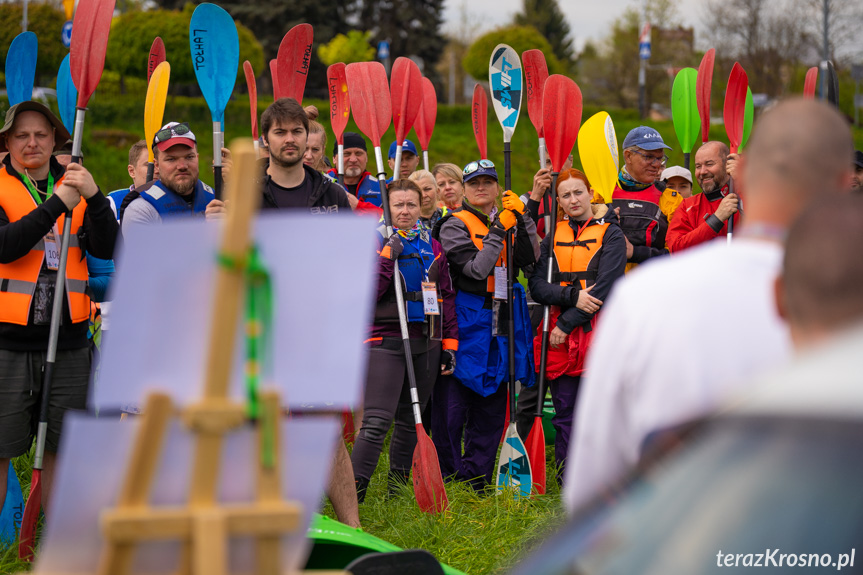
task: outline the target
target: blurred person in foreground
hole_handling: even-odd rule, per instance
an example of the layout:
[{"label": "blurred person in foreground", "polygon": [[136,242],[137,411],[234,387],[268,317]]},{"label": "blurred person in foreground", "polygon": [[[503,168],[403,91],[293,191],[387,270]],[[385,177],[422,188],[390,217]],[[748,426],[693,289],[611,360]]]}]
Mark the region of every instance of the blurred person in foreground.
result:
[{"label": "blurred person in foreground", "polygon": [[[775,310],[774,281],[779,272],[787,228],[814,201],[826,201],[840,189],[850,188],[853,147],[849,126],[835,109],[821,102],[790,98],[763,114],[754,128],[741,177],[747,192],[747,218],[729,246],[723,241],[712,242],[640,270],[618,282],[605,306],[603,320],[596,332],[576,410],[576,425],[564,487],[564,500],[571,514],[611,487],[612,483],[638,462],[649,434],[674,427],[713,410],[728,394],[741,390],[739,382],[788,359],[790,346],[788,330]],[[682,351],[673,341],[695,342],[699,337],[705,340]]]}]

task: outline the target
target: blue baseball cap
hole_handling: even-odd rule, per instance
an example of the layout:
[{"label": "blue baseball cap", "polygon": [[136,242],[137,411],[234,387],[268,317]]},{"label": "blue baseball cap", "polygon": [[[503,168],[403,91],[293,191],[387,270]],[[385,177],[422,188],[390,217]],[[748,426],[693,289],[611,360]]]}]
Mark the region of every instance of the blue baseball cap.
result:
[{"label": "blue baseball cap", "polygon": [[466,165],[463,170],[463,182],[466,183],[472,179],[479,176],[488,176],[492,178],[496,181],[499,181],[498,175],[495,168],[494,163],[486,159],[479,159],[481,160],[471,162]]},{"label": "blue baseball cap", "polygon": [[[417,150],[414,144],[411,140],[407,139],[403,143],[403,152],[410,152],[417,156]],[[393,141],[389,147],[388,158],[393,159],[396,157],[397,141]]]},{"label": "blue baseball cap", "polygon": [[623,150],[634,146],[644,150],[672,149],[670,146],[666,145],[658,131],[652,128],[645,126],[639,126],[628,133],[623,143]]}]

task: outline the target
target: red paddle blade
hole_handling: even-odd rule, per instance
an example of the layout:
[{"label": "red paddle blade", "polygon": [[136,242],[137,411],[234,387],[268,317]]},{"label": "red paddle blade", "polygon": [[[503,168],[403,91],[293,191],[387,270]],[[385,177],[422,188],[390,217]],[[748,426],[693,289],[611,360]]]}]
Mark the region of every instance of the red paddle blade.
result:
[{"label": "red paddle blade", "polygon": [[815,93],[817,85],[818,67],[811,67],[807,72],[805,78],[803,94],[804,98],[811,99],[815,99]]},{"label": "red paddle blade", "polygon": [[724,106],[724,121],[732,154],[736,153],[742,140],[745,115],[746,96],[748,87],[748,77],[740,64],[735,62],[729,77]]},{"label": "red paddle blade", "polygon": [[277,59],[272,59],[269,63],[269,68],[270,68],[274,99],[275,100],[279,99],[281,93],[279,84],[279,80],[277,70]]},{"label": "red paddle blade", "polygon": [[546,492],[546,451],[544,431],[541,417],[536,417],[526,440],[525,446],[530,464],[532,481],[537,493],[541,495]]},{"label": "red paddle blade", "polygon": [[78,91],[77,108],[86,108],[88,102],[100,81],[103,70],[111,21],[115,4],[115,0],[79,0],[75,15],[70,50],[70,67],[73,81]]},{"label": "red paddle blade", "polygon": [[352,411],[344,411],[342,414],[342,426],[343,440],[349,444],[353,444],[355,439],[355,433],[356,435],[354,420]]},{"label": "red paddle blade", "polygon": [[258,140],[258,133],[257,100],[257,94],[256,81],[252,66],[250,62],[247,60],[243,62],[243,67],[248,90],[251,119],[251,126],[253,139]]},{"label": "red paddle blade", "polygon": [[426,433],[421,423],[416,423],[417,444],[414,451],[412,463],[412,472],[415,498],[421,510],[428,513],[440,513],[448,507],[448,500],[441,473],[436,449],[432,441]]},{"label": "red paddle blade", "polygon": [[480,84],[476,84],[474,90],[472,104],[472,120],[474,133],[481,159],[487,159],[487,119],[488,97],[486,91]]},{"label": "red paddle blade", "polygon": [[437,108],[437,101],[435,89],[431,81],[428,78],[422,77],[422,102],[419,113],[414,128],[422,150],[427,152],[433,132],[436,120]]},{"label": "red paddle blade", "polygon": [[338,144],[343,144],[343,134],[348,122],[350,114],[350,102],[346,77],[346,65],[343,63],[337,63],[329,66],[327,72],[327,77],[330,102],[330,115],[331,125]]},{"label": "red paddle blade", "polygon": [[158,35],[153,42],[149,54],[147,76],[148,84],[153,72],[158,65],[166,60],[166,54],[164,42]]},{"label": "red paddle blade", "polygon": [[581,123],[582,115],[582,92],[574,81],[562,75],[551,75],[546,82],[543,97],[543,124],[549,158],[551,159],[553,172],[559,173],[572,150],[577,138]]},{"label": "red paddle blade", "polygon": [[423,100],[422,85],[422,75],[416,63],[405,57],[399,57],[394,62],[391,75],[391,89],[392,117],[397,142],[401,143],[416,121]]},{"label": "red paddle blade", "polygon": [[542,105],[544,86],[549,75],[546,61],[543,51],[536,49],[526,50],[522,55],[522,61],[526,82],[528,115],[540,138],[544,138]]},{"label": "red paddle blade", "polygon": [[311,25],[303,23],[293,27],[283,38],[278,51],[277,60],[277,66],[278,84],[280,92],[277,98],[284,97],[294,98],[297,102],[302,103],[305,85],[308,75],[312,51],[313,37],[313,29]]},{"label": "red paddle blade", "polygon": [[24,511],[21,523],[19,546],[19,558],[23,560],[31,561],[33,557],[33,553],[35,546],[35,540],[36,528],[41,508],[42,494],[41,475],[43,470],[39,469],[33,469],[31,481],[30,492]]},{"label": "red paddle blade", "polygon": [[353,115],[359,128],[372,142],[375,147],[380,147],[381,136],[388,130],[392,117],[392,110],[386,71],[380,62],[360,62],[346,65],[346,76]]},{"label": "red paddle blade", "polygon": [[714,67],[715,53],[715,49],[710,48],[704,55],[698,69],[696,87],[696,96],[697,106],[701,121],[702,143],[706,143],[709,139],[710,115],[711,92]]}]

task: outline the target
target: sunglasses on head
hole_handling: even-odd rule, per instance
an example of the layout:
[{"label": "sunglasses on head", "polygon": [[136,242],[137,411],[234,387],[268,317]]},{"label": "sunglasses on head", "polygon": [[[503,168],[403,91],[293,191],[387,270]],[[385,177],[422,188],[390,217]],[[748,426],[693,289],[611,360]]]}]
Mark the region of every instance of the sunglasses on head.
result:
[{"label": "sunglasses on head", "polygon": [[163,142],[171,138],[171,137],[184,135],[192,131],[187,123],[180,123],[178,124],[158,131],[155,135],[154,142],[159,143]]},{"label": "sunglasses on head", "polygon": [[482,160],[471,162],[465,167],[463,171],[463,175],[469,175],[474,173],[480,169],[493,169],[496,167],[492,161],[485,159],[480,159]]}]

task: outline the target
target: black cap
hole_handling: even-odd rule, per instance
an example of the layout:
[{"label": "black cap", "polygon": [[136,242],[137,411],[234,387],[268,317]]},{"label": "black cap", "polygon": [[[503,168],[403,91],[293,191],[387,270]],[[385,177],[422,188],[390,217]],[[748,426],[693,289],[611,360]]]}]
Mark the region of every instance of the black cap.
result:
[{"label": "black cap", "polygon": [[[352,148],[359,148],[367,152],[367,145],[365,140],[362,135],[352,132],[346,132],[343,134],[344,148],[346,150]],[[337,156],[338,152],[338,143],[336,142],[333,149],[333,157]]]},{"label": "black cap", "polygon": [[863,168],[863,153],[859,150],[855,150],[855,156],[854,160],[855,166],[859,168]]}]

